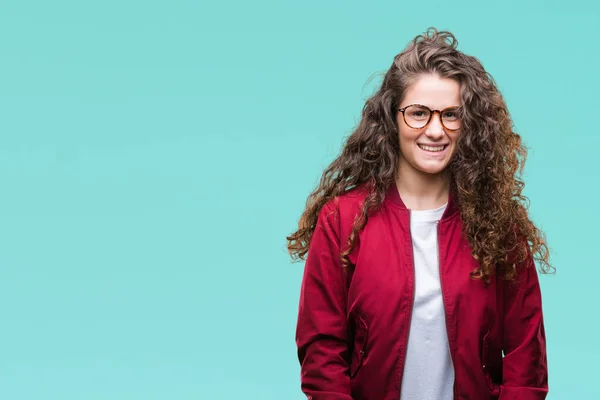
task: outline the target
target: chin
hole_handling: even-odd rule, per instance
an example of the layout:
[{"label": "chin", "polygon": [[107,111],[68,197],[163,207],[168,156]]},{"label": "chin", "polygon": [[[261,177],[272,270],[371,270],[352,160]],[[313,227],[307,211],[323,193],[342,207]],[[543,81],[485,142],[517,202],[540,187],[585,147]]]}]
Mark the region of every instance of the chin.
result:
[{"label": "chin", "polygon": [[439,174],[443,172],[447,169],[447,164],[440,166],[430,166],[422,165],[417,168],[421,171],[421,172],[433,175],[435,175]]}]

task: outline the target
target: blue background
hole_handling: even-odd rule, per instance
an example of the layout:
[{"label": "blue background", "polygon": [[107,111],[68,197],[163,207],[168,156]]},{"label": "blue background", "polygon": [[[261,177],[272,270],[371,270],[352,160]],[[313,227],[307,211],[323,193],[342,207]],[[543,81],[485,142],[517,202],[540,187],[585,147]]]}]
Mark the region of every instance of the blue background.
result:
[{"label": "blue background", "polygon": [[454,32],[461,50],[478,57],[496,80],[505,97],[519,133],[531,149],[525,173],[532,217],[547,234],[557,275],[541,277],[549,352],[551,399],[600,399],[597,381],[598,342],[598,212],[598,120],[600,12],[598,2],[476,1],[389,2],[309,1],[209,2],[187,1],[1,1],[0,6],[0,399],[15,399],[301,399],[294,333],[303,263],[290,264],[285,237],[294,231],[306,198],[359,119],[362,106],[380,80],[366,82],[375,73],[383,72],[412,38],[432,26]]}]

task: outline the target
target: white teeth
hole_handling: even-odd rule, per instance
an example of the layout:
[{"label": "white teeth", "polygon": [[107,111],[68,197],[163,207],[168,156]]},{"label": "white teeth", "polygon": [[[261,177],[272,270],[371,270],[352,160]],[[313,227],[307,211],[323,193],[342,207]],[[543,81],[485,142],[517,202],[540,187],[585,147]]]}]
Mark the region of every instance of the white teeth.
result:
[{"label": "white teeth", "polygon": [[436,147],[418,144],[419,147],[425,150],[435,152],[443,151],[446,146],[445,145],[439,146],[434,146]]}]

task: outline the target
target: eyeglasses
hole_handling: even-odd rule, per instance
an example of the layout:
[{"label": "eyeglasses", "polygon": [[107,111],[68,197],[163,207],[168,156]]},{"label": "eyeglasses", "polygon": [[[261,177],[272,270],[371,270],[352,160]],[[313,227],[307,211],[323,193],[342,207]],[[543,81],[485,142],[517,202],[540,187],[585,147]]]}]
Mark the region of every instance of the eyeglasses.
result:
[{"label": "eyeglasses", "polygon": [[402,112],[405,123],[410,127],[414,129],[421,129],[425,127],[430,123],[432,115],[436,112],[440,113],[442,126],[450,131],[454,131],[460,129],[461,124],[460,113],[460,107],[450,107],[443,110],[432,110],[423,105],[417,104],[412,104],[403,108],[399,108],[398,111]]}]

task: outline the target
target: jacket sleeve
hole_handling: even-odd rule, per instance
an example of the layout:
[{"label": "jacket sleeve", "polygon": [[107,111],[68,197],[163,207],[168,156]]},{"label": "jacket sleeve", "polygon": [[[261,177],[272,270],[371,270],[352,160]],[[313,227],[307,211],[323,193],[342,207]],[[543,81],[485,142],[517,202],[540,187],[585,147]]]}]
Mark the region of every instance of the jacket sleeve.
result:
[{"label": "jacket sleeve", "polygon": [[548,391],[548,379],[545,332],[543,319],[541,291],[535,265],[530,251],[528,250],[527,258],[518,268],[518,273],[515,281],[504,281],[504,294],[503,381],[501,387],[499,400],[540,400],[545,399]]},{"label": "jacket sleeve", "polygon": [[351,396],[349,371],[345,296],[346,291],[340,259],[339,232],[339,212],[331,200],[322,207],[312,237],[305,266],[301,287],[299,310],[296,333],[296,340],[301,368],[301,388],[308,398],[314,400],[352,400]]}]

